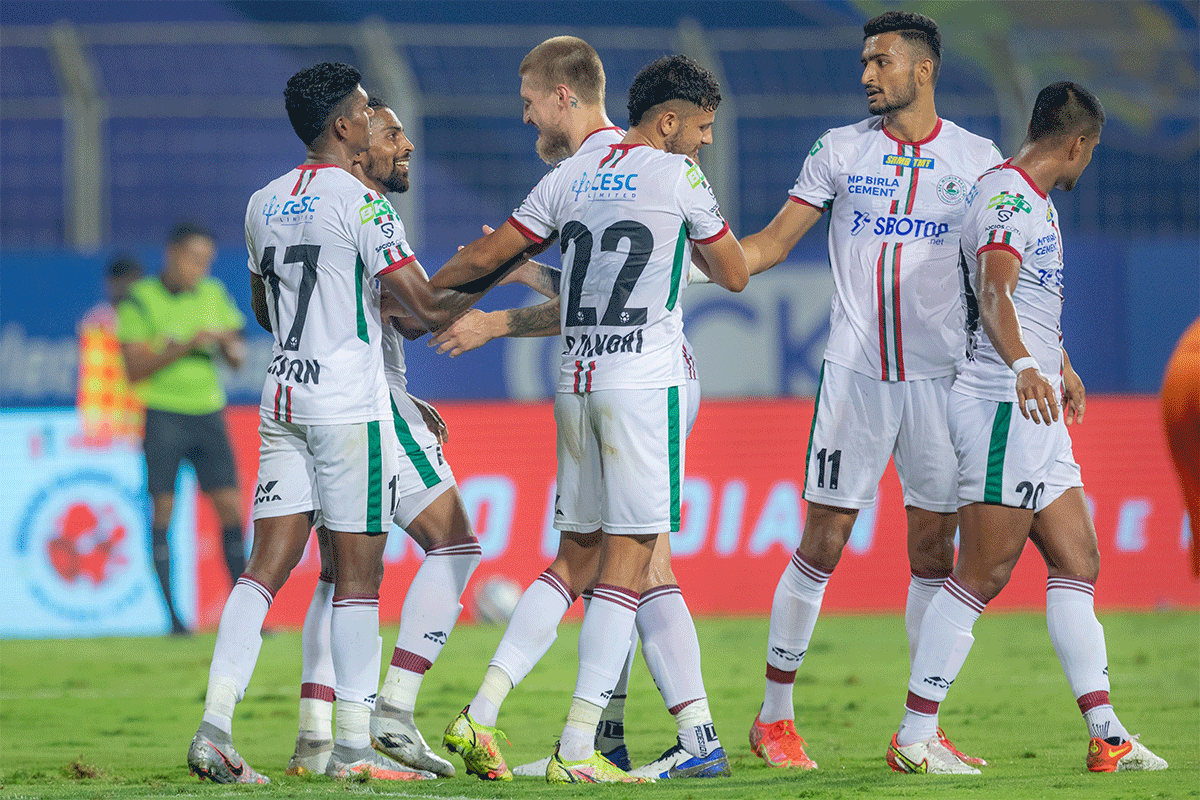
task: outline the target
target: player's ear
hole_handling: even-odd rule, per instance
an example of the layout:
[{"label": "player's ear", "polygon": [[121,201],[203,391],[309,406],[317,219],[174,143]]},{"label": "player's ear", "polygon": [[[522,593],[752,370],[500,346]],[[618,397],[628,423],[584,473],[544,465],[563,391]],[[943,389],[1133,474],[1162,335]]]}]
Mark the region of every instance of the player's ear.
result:
[{"label": "player's ear", "polygon": [[680,123],[680,119],[676,110],[669,108],[661,114],[658,120],[657,125],[660,135],[665,138],[671,135]]},{"label": "player's ear", "polygon": [[569,87],[564,84],[559,84],[555,87],[555,91],[559,107],[564,109],[571,106],[571,100],[573,95]]}]

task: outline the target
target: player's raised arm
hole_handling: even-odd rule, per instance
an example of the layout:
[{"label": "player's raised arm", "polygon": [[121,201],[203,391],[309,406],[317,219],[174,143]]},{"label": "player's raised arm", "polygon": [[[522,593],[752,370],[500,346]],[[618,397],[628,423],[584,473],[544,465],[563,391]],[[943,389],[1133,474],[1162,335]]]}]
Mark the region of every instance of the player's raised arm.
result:
[{"label": "player's raised arm", "polygon": [[[1021,261],[1008,249],[990,249],[979,253],[979,281],[978,300],[982,327],[1000,356],[1010,367],[1020,367],[1016,381],[1016,387],[1020,411],[1027,419],[1048,424],[1058,419],[1059,410],[1054,388],[1029,353],[1023,338],[1020,323],[1012,297],[1018,279]],[[1029,400],[1036,401],[1036,408],[1026,407]]]},{"label": "player's raised arm", "polygon": [[518,265],[527,257],[542,251],[551,243],[552,239],[539,240],[524,233],[508,220],[497,230],[476,240],[459,250],[433,278],[430,283],[437,289],[452,289],[469,294],[481,294],[495,285],[511,270]]},{"label": "player's raised arm", "polygon": [[761,273],[784,260],[800,239],[821,217],[823,210],[810,204],[789,199],[772,220],[762,231],[744,237],[741,242],[750,276]]}]

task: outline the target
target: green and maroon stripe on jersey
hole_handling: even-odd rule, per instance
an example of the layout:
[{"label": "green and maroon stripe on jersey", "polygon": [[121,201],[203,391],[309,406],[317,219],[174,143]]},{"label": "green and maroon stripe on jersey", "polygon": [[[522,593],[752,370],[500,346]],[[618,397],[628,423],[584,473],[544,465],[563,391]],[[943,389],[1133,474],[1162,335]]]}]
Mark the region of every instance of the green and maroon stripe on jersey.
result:
[{"label": "green and maroon stripe on jersey", "polygon": [[[919,178],[920,168],[914,165],[907,167],[909,174],[909,181],[902,212],[899,197],[893,200],[889,210],[889,214],[895,214],[899,213],[910,214],[913,210]],[[914,163],[920,156],[920,145],[897,142],[897,155],[910,157]],[[898,164],[896,168],[896,177],[903,177],[905,167]],[[905,153],[906,147],[911,149],[911,153]]]},{"label": "green and maroon stripe on jersey", "polygon": [[901,315],[900,272],[902,243],[885,243],[881,247],[876,267],[878,318],[882,380],[905,380]]}]

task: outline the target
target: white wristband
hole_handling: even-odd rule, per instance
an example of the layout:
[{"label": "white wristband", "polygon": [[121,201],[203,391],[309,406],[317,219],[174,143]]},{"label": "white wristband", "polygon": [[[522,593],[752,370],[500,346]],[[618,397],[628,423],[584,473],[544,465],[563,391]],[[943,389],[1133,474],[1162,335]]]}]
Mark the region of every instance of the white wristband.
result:
[{"label": "white wristband", "polygon": [[688,272],[687,281],[688,285],[693,284],[711,283],[711,279],[700,270],[695,264],[691,264]]},{"label": "white wristband", "polygon": [[1018,375],[1025,370],[1032,368],[1041,371],[1036,359],[1031,356],[1026,356],[1015,361],[1011,367],[1014,374]]}]

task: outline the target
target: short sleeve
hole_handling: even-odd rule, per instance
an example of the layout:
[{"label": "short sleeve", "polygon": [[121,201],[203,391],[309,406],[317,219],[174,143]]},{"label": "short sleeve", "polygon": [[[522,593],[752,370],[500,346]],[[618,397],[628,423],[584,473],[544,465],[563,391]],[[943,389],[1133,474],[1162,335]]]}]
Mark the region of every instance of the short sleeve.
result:
[{"label": "short sleeve", "polygon": [[131,294],[130,298],[123,301],[117,306],[117,321],[116,334],[119,341],[123,343],[148,342],[152,341],[154,337],[154,330],[144,306],[136,296]]},{"label": "short sleeve", "polygon": [[677,193],[680,200],[681,209],[690,239],[699,244],[709,244],[718,240],[729,230],[729,226],[721,214],[718,203],[708,182],[698,164],[688,158],[684,158]]},{"label": "short sleeve", "polygon": [[405,230],[398,216],[386,197],[372,191],[365,191],[360,202],[351,205],[352,217],[348,222],[354,232],[358,252],[371,277],[377,277],[412,263],[416,258],[405,238]]},{"label": "short sleeve", "polygon": [[253,274],[261,276],[261,268],[255,256],[257,249],[255,243],[255,234],[254,227],[251,222],[256,207],[258,202],[258,194],[256,193],[248,204],[245,221],[245,237],[248,255],[248,259],[247,264],[249,271]]},{"label": "short sleeve", "polygon": [[789,193],[789,197],[792,201],[799,202],[824,210],[832,203],[837,191],[837,166],[833,149],[830,144],[832,133],[828,129],[816,140],[804,162],[801,172]]},{"label": "short sleeve", "polygon": [[245,317],[237,307],[224,284],[218,280],[211,278],[210,285],[213,320],[221,327],[228,330],[242,330],[245,326],[246,321]]},{"label": "short sleeve", "polygon": [[969,232],[971,239],[970,243],[977,255],[987,251],[999,249],[1008,251],[1020,261],[1027,243],[1027,234],[1033,209],[1029,200],[1021,193],[1012,189],[1002,189],[994,184],[990,188],[978,187],[981,191],[974,202],[983,206],[973,216],[976,221]]},{"label": "short sleeve", "polygon": [[525,199],[511,215],[508,221],[530,240],[540,244],[557,229],[551,185],[558,171],[557,167],[546,174],[530,192]]}]

